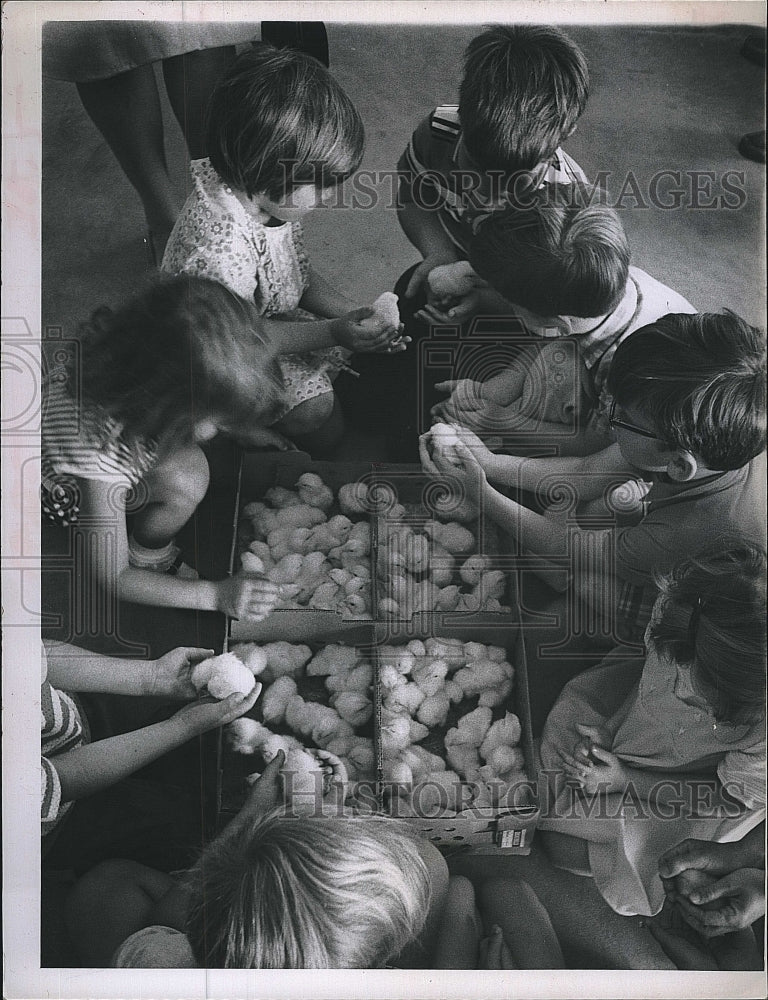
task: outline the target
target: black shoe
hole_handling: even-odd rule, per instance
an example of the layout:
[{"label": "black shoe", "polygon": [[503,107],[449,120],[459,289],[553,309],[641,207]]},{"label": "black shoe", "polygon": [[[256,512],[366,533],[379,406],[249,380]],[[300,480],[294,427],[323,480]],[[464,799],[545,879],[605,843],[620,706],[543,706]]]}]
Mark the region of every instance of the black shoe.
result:
[{"label": "black shoe", "polygon": [[764,67],[766,66],[766,36],[764,32],[763,34],[752,34],[747,37],[741,49],[741,54],[752,63]]},{"label": "black shoe", "polygon": [[766,130],[756,132],[745,134],[742,138],[738,145],[738,149],[742,156],[755,162],[766,164]]}]

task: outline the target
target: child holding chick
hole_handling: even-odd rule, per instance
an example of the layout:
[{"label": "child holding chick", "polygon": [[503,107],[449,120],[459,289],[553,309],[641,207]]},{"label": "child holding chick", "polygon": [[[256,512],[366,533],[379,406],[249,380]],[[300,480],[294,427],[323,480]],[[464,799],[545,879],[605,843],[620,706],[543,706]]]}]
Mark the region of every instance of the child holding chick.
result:
[{"label": "child holding chick", "polygon": [[[427,303],[429,321],[455,326],[473,314],[476,296],[464,296],[449,315],[437,305],[444,295],[433,293],[428,278],[437,266],[465,261],[474,230],[483,218],[527,196],[541,186],[587,180],[576,162],[558,146],[573,132],[587,102],[589,88],[588,67],[582,51],[560,29],[547,25],[495,25],[472,39],[465,52],[458,105],[438,107],[419,124],[399,161],[398,218],[405,235],[424,258],[400,278],[396,287],[407,332],[415,338],[428,336],[430,326],[413,320],[413,314]],[[415,438],[421,428],[420,414],[427,382],[435,382],[422,372],[423,361],[412,347],[408,352],[381,360],[361,358],[358,367],[362,374],[374,376],[364,386],[348,386],[345,391],[357,394],[357,408],[378,428],[386,420],[391,460],[414,461]],[[496,294],[494,312],[508,313],[508,305]],[[426,411],[440,397],[427,395]],[[391,402],[396,398],[400,401],[399,411],[393,414]]]},{"label": "child holding chick", "polygon": [[[197,736],[233,720],[253,707],[261,688],[252,675],[245,690],[219,691],[220,701],[194,701],[199,687],[197,673],[212,651],[193,648],[178,648],[153,661],[135,661],[95,654],[70,645],[45,642],[43,649],[41,693],[41,822],[44,857],[49,865],[82,870],[112,852],[131,849],[140,853],[147,846],[149,858],[161,858],[193,841],[192,828],[184,831],[179,798],[171,794],[143,799],[141,793],[147,785],[134,784],[120,795],[106,795],[107,791],[153,761]],[[170,717],[135,730],[92,740],[93,725],[78,695],[86,693],[144,696],[190,702]],[[147,826],[156,843],[144,844]],[[83,798],[89,800],[79,809],[76,803]]]},{"label": "child holding chick", "polygon": [[242,54],[229,68],[213,93],[209,109],[209,158],[191,161],[193,188],[171,234],[163,260],[163,271],[191,273],[215,278],[255,306],[278,356],[287,391],[273,426],[309,449],[328,448],[341,436],[341,415],[334,396],[333,379],[347,364],[349,352],[389,352],[405,350],[395,304],[382,311],[364,308],[336,290],[310,266],[304,248],[300,218],[332,200],[343,181],[355,171],[362,157],[364,137],[362,123],[348,96],[319,62],[301,52],[277,49],[261,44]]},{"label": "child holding chick", "polygon": [[221,433],[256,441],[280,404],[283,386],[263,342],[254,334],[260,320],[254,308],[214,281],[185,276],[158,282],[116,311],[100,309],[82,331],[81,356],[48,371],[42,434],[42,504],[47,517],[79,534],[96,586],[122,599],[148,605],[220,611],[234,617],[260,620],[272,610],[278,598],[278,586],[260,576],[242,574],[220,581],[202,580],[182,562],[175,538],[192,516],[209,488],[209,466],[201,446]]},{"label": "child holding chick", "polygon": [[[505,527],[521,549],[542,557],[538,574],[551,583],[553,565],[568,567],[569,550],[585,532],[597,552],[615,551],[614,558],[580,566],[578,577],[571,581],[576,597],[604,615],[609,634],[640,641],[657,594],[655,579],[698,551],[712,531],[764,545],[765,343],[761,333],[730,312],[722,314],[668,315],[634,333],[617,347],[606,385],[614,400],[609,419],[617,442],[602,451],[586,457],[533,459],[492,454],[471,431],[462,430],[455,448],[461,467],[430,451],[426,434],[420,444],[425,471],[455,477],[485,516]],[[640,508],[640,516],[615,528],[587,527],[538,513],[493,488],[489,482],[553,496],[563,487],[583,502],[608,499],[612,489],[639,475],[653,483]]]},{"label": "child holding chick", "polygon": [[[617,651],[598,666],[576,677],[565,688],[547,720],[542,737],[541,758],[546,773],[562,771],[584,794],[569,806],[567,789],[562,791],[541,825],[551,859],[570,869],[588,870],[609,905],[623,914],[654,914],[662,908],[665,890],[658,876],[658,857],[684,836],[718,840],[734,840],[765,817],[765,552],[751,545],[710,551],[684,562],[663,580],[646,635],[646,656],[643,664]],[[595,812],[594,796],[602,801]]]},{"label": "child holding chick", "polygon": [[[529,333],[546,340],[543,344],[521,345],[520,355],[509,367],[482,383],[465,380],[437,384],[436,389],[451,392],[450,398],[433,409],[434,414],[465,424],[480,434],[513,435],[519,444],[556,442],[559,455],[589,454],[610,445],[608,375],[617,346],[637,330],[672,312],[680,314],[696,312],[683,297],[629,262],[629,248],[618,214],[601,201],[601,194],[577,182],[570,185],[550,185],[533,193],[525,204],[494,213],[480,224],[470,244],[469,256],[475,272],[508,303],[506,313],[521,319]],[[432,278],[444,275],[446,290],[461,297],[461,287],[453,286],[449,268],[436,268]],[[485,291],[479,292],[479,312],[495,306],[482,302]]]}]

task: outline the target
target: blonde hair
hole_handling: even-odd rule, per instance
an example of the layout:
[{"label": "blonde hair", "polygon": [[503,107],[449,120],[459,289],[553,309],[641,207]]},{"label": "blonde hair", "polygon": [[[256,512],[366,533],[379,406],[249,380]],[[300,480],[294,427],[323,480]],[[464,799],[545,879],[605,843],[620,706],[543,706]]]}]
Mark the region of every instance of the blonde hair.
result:
[{"label": "blonde hair", "polygon": [[383,966],[419,934],[426,920],[430,897],[429,871],[420,853],[417,838],[404,824],[383,818],[286,818],[273,811],[229,840],[211,844],[187,876],[192,900],[186,931],[198,963],[205,968],[294,969],[311,968],[374,968]]}]

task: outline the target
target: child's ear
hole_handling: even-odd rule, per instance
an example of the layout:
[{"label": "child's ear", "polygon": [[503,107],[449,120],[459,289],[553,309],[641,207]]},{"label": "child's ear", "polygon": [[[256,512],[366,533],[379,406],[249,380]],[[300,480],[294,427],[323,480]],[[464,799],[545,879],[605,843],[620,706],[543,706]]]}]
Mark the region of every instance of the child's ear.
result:
[{"label": "child's ear", "polygon": [[679,482],[686,482],[690,480],[695,476],[698,469],[697,461],[694,455],[687,451],[681,449],[677,449],[667,467],[667,475],[673,480]]}]

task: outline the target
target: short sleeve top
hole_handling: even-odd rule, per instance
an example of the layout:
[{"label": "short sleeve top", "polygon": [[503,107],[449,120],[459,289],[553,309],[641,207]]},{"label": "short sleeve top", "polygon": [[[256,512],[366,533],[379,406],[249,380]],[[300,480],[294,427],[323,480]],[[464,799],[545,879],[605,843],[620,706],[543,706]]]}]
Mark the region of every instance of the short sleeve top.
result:
[{"label": "short sleeve top", "polygon": [[[399,175],[418,188],[419,181],[430,185],[429,207],[437,210],[437,216],[445,232],[455,246],[465,254],[475,228],[493,209],[481,202],[477,190],[473,191],[465,183],[466,171],[461,170],[457,161],[457,153],[462,134],[457,105],[445,105],[437,108],[418,125],[398,164]],[[586,177],[576,161],[561,149],[557,149],[548,162],[541,165],[541,183],[569,184],[578,181],[586,182]]]},{"label": "short sleeve top", "polygon": [[193,188],[178,218],[167,244],[161,270],[174,274],[194,274],[220,282],[242,298],[255,303],[260,314],[268,317],[289,315],[296,309],[308,285],[309,266],[304,246],[302,227],[299,222],[270,226],[262,224],[249,214],[229,186],[223,182],[207,158],[191,162],[190,168]]}]

